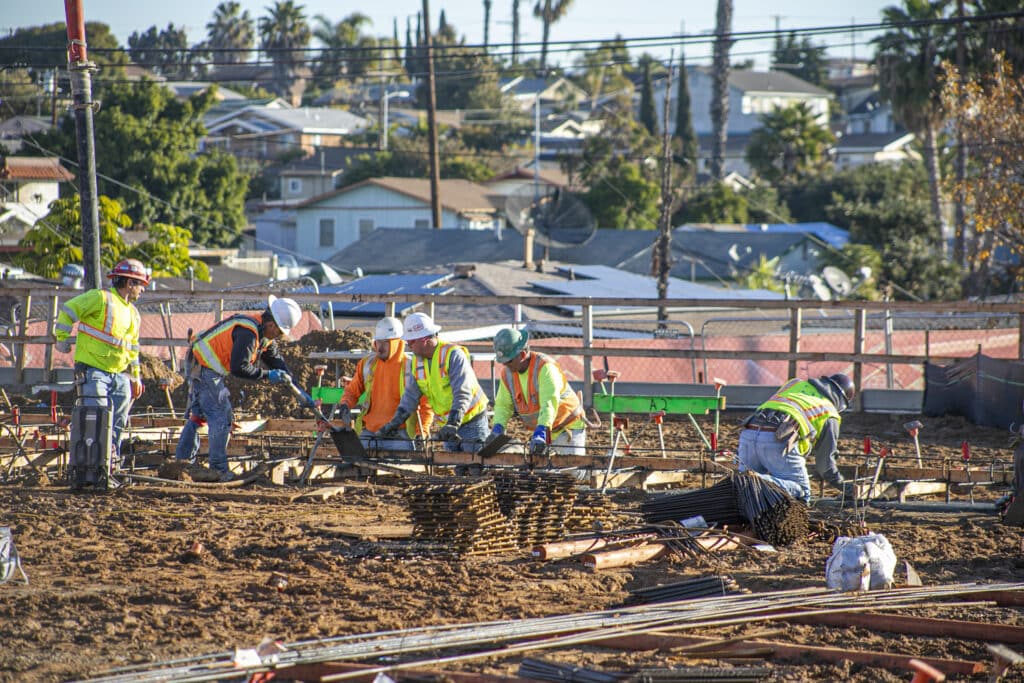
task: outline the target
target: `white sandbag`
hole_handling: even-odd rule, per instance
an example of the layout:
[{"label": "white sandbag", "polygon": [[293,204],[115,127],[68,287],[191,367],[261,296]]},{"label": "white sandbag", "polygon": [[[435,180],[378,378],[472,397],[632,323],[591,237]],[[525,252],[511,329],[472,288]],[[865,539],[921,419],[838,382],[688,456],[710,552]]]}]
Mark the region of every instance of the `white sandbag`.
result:
[{"label": "white sandbag", "polygon": [[840,537],[836,539],[831,554],[826,563],[825,569],[827,588],[845,591],[862,591],[887,588],[892,586],[896,562],[896,556],[889,542],[882,534],[872,534],[856,537]]}]

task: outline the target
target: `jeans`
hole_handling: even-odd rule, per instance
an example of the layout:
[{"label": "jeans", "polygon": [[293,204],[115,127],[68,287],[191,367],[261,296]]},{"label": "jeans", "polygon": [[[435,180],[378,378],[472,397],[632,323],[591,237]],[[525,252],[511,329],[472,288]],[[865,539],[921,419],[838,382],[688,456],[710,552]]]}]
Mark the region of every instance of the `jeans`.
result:
[{"label": "jeans", "polygon": [[549,453],[553,455],[563,455],[582,456],[586,454],[586,430],[582,429],[576,430],[566,429],[551,440],[549,447]]},{"label": "jeans", "polygon": [[176,459],[194,463],[199,450],[200,440],[197,428],[205,421],[208,426],[209,464],[210,469],[222,472],[229,472],[226,452],[233,420],[233,413],[229,390],[222,376],[207,368],[202,368],[198,376],[191,379],[188,410],[185,424],[182,430],[176,450]]},{"label": "jeans", "polygon": [[460,440],[450,440],[445,442],[444,447],[446,451],[475,453],[481,449],[490,431],[486,410],[458,428],[457,434]]},{"label": "jeans", "polygon": [[400,436],[389,438],[378,437],[376,433],[364,429],[359,436],[359,437],[365,448],[372,449],[394,451],[409,451],[413,450],[413,444],[410,438]]},{"label": "jeans", "polygon": [[111,467],[116,470],[121,466],[120,453],[121,435],[126,424],[132,401],[129,377],[122,373],[111,373],[80,363],[75,363],[76,379],[78,383],[78,395],[82,400],[82,405],[97,406],[108,406],[112,409],[111,450]]},{"label": "jeans", "polygon": [[775,432],[768,432],[745,429],[740,433],[738,449],[739,471],[751,471],[777,484],[795,498],[809,503],[811,495],[811,487],[805,459],[795,449],[785,452],[785,443],[775,439]]}]

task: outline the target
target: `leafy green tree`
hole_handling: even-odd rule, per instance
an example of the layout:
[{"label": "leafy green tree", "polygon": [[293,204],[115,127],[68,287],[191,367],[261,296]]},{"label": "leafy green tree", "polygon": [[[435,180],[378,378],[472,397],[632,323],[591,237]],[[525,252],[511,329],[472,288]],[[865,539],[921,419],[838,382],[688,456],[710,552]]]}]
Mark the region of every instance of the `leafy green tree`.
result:
[{"label": "leafy green tree", "polygon": [[[201,116],[216,99],[215,87],[184,102],[176,100],[170,90],[157,83],[144,80],[136,83],[115,83],[104,90],[101,96],[104,106],[95,116],[95,145],[97,164],[103,175],[98,178],[99,193],[117,198],[142,227],[164,222],[188,229],[198,243],[208,246],[225,246],[235,243],[245,225],[244,200],[249,178],[240,173],[234,158],[219,151],[198,152],[199,141],[205,133]],[[73,119],[66,115],[55,130],[40,136],[42,147],[61,156],[76,158],[75,128]]]},{"label": "leafy green tree", "polygon": [[[41,73],[36,75],[28,69],[18,68],[0,69],[0,100],[5,106],[6,112],[12,115],[29,115],[38,114],[47,110],[51,107],[50,93],[46,92],[39,82],[44,77]],[[0,140],[0,155],[4,154],[4,143]]]},{"label": "leafy green tree", "polygon": [[[15,29],[13,34],[0,38],[0,51],[4,64],[21,66],[35,72],[56,68],[67,70],[67,30],[64,21],[47,25]],[[89,51],[88,58],[99,66],[103,78],[123,76],[123,66],[128,63],[128,56],[119,46],[118,40],[111,32],[108,24],[87,21],[85,25]]]},{"label": "leafy green tree", "polygon": [[[473,48],[454,46],[437,52],[435,56],[435,65],[437,76],[435,84],[436,101],[439,109],[491,109],[501,105],[502,99],[498,84],[498,69],[490,57]],[[422,108],[426,106],[427,93],[425,81],[417,90],[417,98]]]},{"label": "leafy green tree", "polygon": [[805,36],[799,42],[794,31],[790,32],[785,40],[778,36],[772,58],[773,69],[784,71],[813,84],[819,86],[823,86],[827,80],[826,47],[813,45],[810,38]]},{"label": "leafy green tree", "polygon": [[759,289],[780,292],[785,290],[784,284],[778,280],[777,274],[779,266],[779,257],[768,259],[764,254],[760,254],[757,263],[738,275],[737,280],[745,289]]},{"label": "leafy green tree", "polygon": [[249,53],[255,43],[255,23],[247,10],[242,10],[239,2],[232,0],[217,4],[211,21],[206,24],[207,36],[206,44],[209,48],[228,51],[215,53],[214,61],[220,63],[238,64],[247,61]]},{"label": "leafy green tree", "polygon": [[278,93],[288,93],[293,83],[297,69],[304,63],[304,51],[313,36],[302,5],[298,5],[292,0],[278,0],[268,9],[270,15],[260,18],[259,29],[263,50],[267,51],[274,65],[274,79]]},{"label": "leafy green tree", "polygon": [[658,118],[655,105],[652,79],[650,69],[650,61],[648,60],[643,63],[643,78],[641,92],[639,115],[639,121],[647,130],[652,135],[658,135]]},{"label": "leafy green tree", "polygon": [[[419,178],[428,177],[428,149],[425,122],[409,136],[395,136],[387,151],[360,155],[350,164],[343,177],[342,185],[347,186],[372,178],[385,176]],[[476,159],[474,150],[466,147],[458,137],[443,135],[440,141],[440,173],[442,178],[460,178],[478,182],[489,180],[494,176],[494,169]]]},{"label": "leafy green tree", "polygon": [[848,298],[859,300],[881,300],[882,294],[878,288],[878,277],[883,273],[881,252],[869,245],[849,242],[838,251],[825,251],[823,255],[824,265],[830,265],[838,268],[852,277],[855,284],[855,290]]},{"label": "leafy green tree", "polygon": [[739,195],[746,200],[748,209],[748,223],[790,223],[794,221],[788,206],[780,200],[777,188],[764,184],[758,184],[751,188],[740,190]]},{"label": "leafy green tree", "polygon": [[326,47],[321,53],[316,69],[317,83],[330,88],[342,75],[361,75],[374,70],[377,56],[376,39],[363,33],[363,29],[372,25],[372,21],[369,16],[359,12],[354,12],[336,23],[332,22],[324,15],[317,15],[313,35]]},{"label": "leafy green tree", "polygon": [[806,102],[797,104],[765,114],[761,118],[762,126],[753,132],[746,153],[746,157],[754,171],[770,183],[777,183],[781,180],[798,181],[806,176],[819,174],[831,164],[827,151],[835,142],[835,138],[828,129],[819,125]]},{"label": "leafy green tree", "polygon": [[165,29],[159,30],[153,25],[143,33],[133,32],[129,37],[129,53],[133,62],[151,69],[154,73],[176,79],[186,78],[192,75],[193,53],[189,48],[185,28],[176,28],[172,22]]},{"label": "leafy green tree", "polygon": [[558,22],[567,14],[572,4],[572,0],[537,0],[533,12],[534,16],[542,21],[542,35],[540,65],[540,71],[545,72],[547,63],[547,56],[551,24]]},{"label": "leafy green tree", "polygon": [[163,223],[156,223],[149,228],[147,240],[136,245],[126,252],[125,258],[136,258],[150,268],[154,277],[178,277],[187,274],[188,269],[192,268],[195,278],[204,281],[210,281],[209,267],[203,262],[190,258],[188,247],[192,234],[186,229]]},{"label": "leafy green tree", "polygon": [[679,67],[677,76],[678,80],[677,90],[675,123],[673,135],[679,147],[678,161],[683,167],[688,177],[695,177],[697,169],[698,143],[692,120],[691,101],[688,86],[688,77],[685,60],[685,54],[681,52]]},{"label": "leafy green tree", "polygon": [[713,130],[710,170],[712,178],[719,180],[723,179],[725,174],[724,162],[729,114],[729,104],[728,81],[730,70],[729,57],[732,41],[729,37],[731,33],[733,8],[733,0],[717,0],[715,39],[713,47],[712,88],[710,114]]},{"label": "leafy green tree", "polygon": [[744,224],[750,222],[747,199],[733,190],[729,185],[719,182],[710,182],[697,190],[673,217],[673,225],[687,223],[707,223]]},{"label": "leafy green tree", "polygon": [[638,230],[656,230],[659,214],[658,203],[660,192],[658,184],[652,180],[646,179],[636,163],[621,163],[616,165],[595,184],[591,184],[582,197],[599,227],[608,228]]},{"label": "leafy green tree", "polygon": [[891,104],[897,120],[924,142],[924,159],[930,191],[930,207],[935,220],[941,220],[941,180],[939,171],[936,135],[943,118],[939,100],[940,88],[938,77],[940,61],[950,53],[951,29],[946,21],[951,0],[903,0],[903,7],[891,6],[883,9],[883,19],[896,26],[874,40],[879,78],[879,91],[882,97]]},{"label": "leafy green tree", "polygon": [[630,61],[627,45],[623,39],[617,36],[614,40],[602,42],[597,48],[585,51],[575,62],[580,74],[577,79],[584,90],[589,93],[593,100],[598,100],[602,95],[610,93],[619,93],[620,106],[630,102],[633,92],[633,84],[626,75],[626,68]]}]

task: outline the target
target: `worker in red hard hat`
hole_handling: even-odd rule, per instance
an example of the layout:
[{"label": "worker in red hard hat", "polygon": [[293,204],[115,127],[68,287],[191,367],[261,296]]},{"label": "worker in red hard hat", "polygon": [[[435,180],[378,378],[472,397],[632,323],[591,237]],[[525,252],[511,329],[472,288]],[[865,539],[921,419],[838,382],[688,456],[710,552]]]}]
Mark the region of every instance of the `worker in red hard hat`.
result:
[{"label": "worker in red hard hat", "polygon": [[792,379],[780,388],[750,416],[745,420],[739,437],[738,456],[740,471],[751,471],[778,484],[795,498],[810,502],[811,487],[805,459],[813,455],[817,472],[825,482],[842,491],[844,501],[855,498],[855,490],[852,484],[845,481],[835,462],[841,421],[840,413],[848,408],[855,395],[854,383],[845,373],[835,374],[806,380]]},{"label": "worker in red hard hat", "polygon": [[273,383],[290,383],[292,379],[288,368],[275,343],[278,338],[288,339],[291,331],[301,319],[301,309],[294,300],[270,295],[263,314],[236,314],[193,336],[183,365],[190,384],[186,420],[176,448],[176,459],[194,462],[199,450],[198,426],[208,424],[209,468],[220,473],[222,482],[233,479],[227,463],[227,449],[233,418],[230,391],[224,381],[228,375],[251,381],[266,379]]},{"label": "worker in red hard hat", "polygon": [[394,415],[405,388],[405,365],[410,356],[403,338],[403,324],[398,318],[384,316],[375,326],[373,337],[373,352],[360,359],[339,403],[338,416],[346,427],[352,426],[352,410],[361,404],[361,412],[354,425],[365,445],[386,450],[412,450],[411,437],[416,435],[427,436],[433,419],[433,414],[425,397],[422,397],[416,414],[407,420],[404,428],[391,438],[378,437],[377,433]]},{"label": "worker in red hard hat", "polygon": [[144,386],[140,376],[139,353],[140,315],[134,304],[151,280],[144,264],[135,259],[124,259],[116,264],[107,276],[111,281],[111,288],[89,290],[65,302],[61,307],[53,330],[56,352],[67,353],[71,352],[73,328],[77,325],[77,335],[74,339],[74,369],[78,395],[85,405],[107,405],[108,398],[112,413],[112,469],[119,470],[121,436],[133,401],[143,394]]}]

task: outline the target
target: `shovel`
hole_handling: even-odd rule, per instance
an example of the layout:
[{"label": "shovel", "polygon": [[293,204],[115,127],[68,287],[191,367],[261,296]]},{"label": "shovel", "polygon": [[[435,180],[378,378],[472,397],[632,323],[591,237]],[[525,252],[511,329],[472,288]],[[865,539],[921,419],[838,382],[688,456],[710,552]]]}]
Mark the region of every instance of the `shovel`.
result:
[{"label": "shovel", "polygon": [[476,454],[482,458],[490,457],[499,453],[501,449],[514,440],[509,434],[503,433],[495,437],[481,448]]}]

